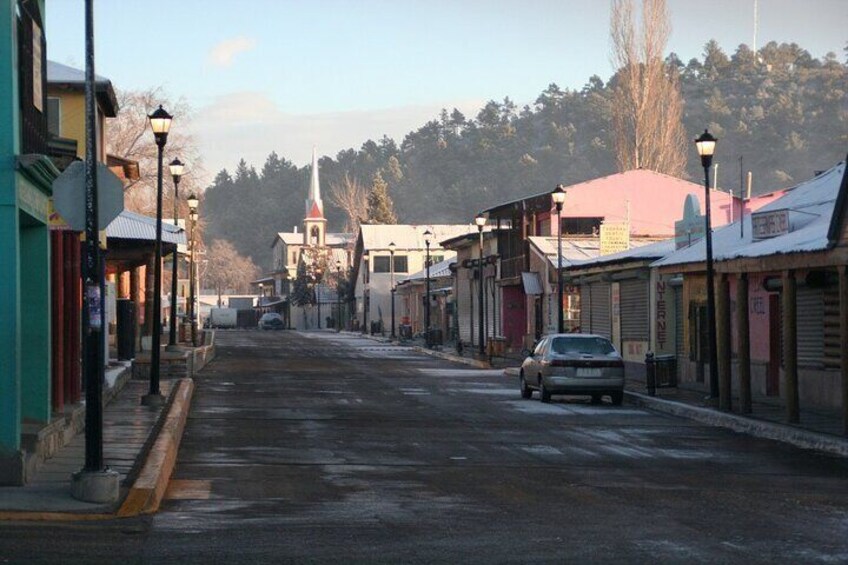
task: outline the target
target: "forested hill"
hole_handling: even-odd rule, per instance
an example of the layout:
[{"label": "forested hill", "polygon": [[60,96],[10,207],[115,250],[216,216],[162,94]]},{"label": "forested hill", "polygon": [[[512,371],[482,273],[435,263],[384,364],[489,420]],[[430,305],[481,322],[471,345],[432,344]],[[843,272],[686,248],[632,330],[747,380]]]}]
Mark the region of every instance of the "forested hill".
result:
[{"label": "forested hill", "polygon": [[[341,230],[345,220],[343,212],[332,204],[331,188],[348,176],[369,188],[377,171],[388,184],[400,223],[468,223],[477,211],[497,203],[552,189],[558,183],[570,184],[617,172],[612,143],[611,100],[615,77],[606,82],[594,75],[580,91],[563,90],[552,83],[531,106],[518,107],[508,98],[487,103],[473,118],[448,110],[405,137],[400,144],[386,137],[320,160],[322,187],[330,230]],[[832,54],[818,60],[795,44],[767,44],[755,54],[744,44],[728,57],[715,42],[709,42],[702,57],[683,64],[673,53],[667,61],[679,68],[684,102],[684,125],[688,138],[694,138],[706,127],[720,139],[717,154],[719,188],[740,189],[740,156],[746,170],[752,171],[754,194],[792,185],[844,158],[848,147],[848,66]],[[273,152],[259,171],[242,160],[233,174],[223,169],[206,192],[204,214],[208,222],[206,241],[225,237],[263,269],[270,268],[271,244],[277,231],[288,231],[302,221],[310,168],[299,168]],[[687,162],[689,177],[700,182],[702,175],[693,149]]]}]

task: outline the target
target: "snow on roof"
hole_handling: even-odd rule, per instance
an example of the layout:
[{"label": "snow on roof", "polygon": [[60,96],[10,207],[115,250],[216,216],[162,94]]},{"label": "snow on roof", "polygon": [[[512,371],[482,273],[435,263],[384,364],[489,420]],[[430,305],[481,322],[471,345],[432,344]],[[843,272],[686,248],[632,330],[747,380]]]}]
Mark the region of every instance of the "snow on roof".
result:
[{"label": "snow on roof", "polygon": [[426,249],[424,234],[428,230],[433,234],[430,247],[432,249],[440,248],[440,242],[471,232],[477,232],[477,227],[471,224],[423,225],[388,224],[375,225],[371,224],[364,224],[360,226],[363,242],[364,250],[383,249],[388,249],[389,243],[394,243],[397,250]]},{"label": "snow on roof", "polygon": [[[325,237],[326,244],[331,247],[343,246],[350,242],[353,238],[353,234],[345,233],[327,233]],[[302,245],[304,240],[304,234],[301,232],[277,232],[277,238],[287,245]]]},{"label": "snow on roof", "polygon": [[[106,233],[108,238],[156,241],[156,218],[150,217],[124,210],[106,227]],[[185,245],[187,241],[184,229],[169,223],[163,222],[161,241],[167,243],[172,243],[180,245]]]},{"label": "snow on roof", "polygon": [[[792,229],[789,233],[767,239],[753,240],[750,215],[743,217],[744,236],[740,232],[740,226],[738,221],[713,231],[713,256],[716,261],[825,250],[828,245],[828,231],[845,170],[845,163],[841,162],[827,171],[786,191],[785,195],[759,209],[758,213],[782,210],[789,210]],[[705,262],[705,238],[692,245],[682,249],[652,264],[657,267]]]},{"label": "snow on roof", "polygon": [[675,243],[674,239],[667,240],[639,245],[639,241],[632,241],[631,244],[636,246],[628,250],[596,257],[591,259],[574,261],[571,266],[578,267],[587,267],[625,261],[635,261],[655,259],[661,258],[667,256],[675,251]]},{"label": "snow on roof", "polygon": [[[579,239],[567,238],[563,238],[562,243],[562,266],[565,267],[571,266],[574,262],[586,260],[599,256],[600,250],[598,238]],[[553,268],[556,268],[558,259],[558,241],[557,237],[540,236],[529,236],[528,239],[533,246],[541,253],[545,255]]]},{"label": "snow on roof", "polygon": [[[429,278],[431,279],[442,278],[451,276],[450,265],[456,263],[456,258],[445,260],[430,266]],[[427,269],[425,268],[404,278],[399,279],[399,283],[409,281],[424,280],[427,276]]]}]

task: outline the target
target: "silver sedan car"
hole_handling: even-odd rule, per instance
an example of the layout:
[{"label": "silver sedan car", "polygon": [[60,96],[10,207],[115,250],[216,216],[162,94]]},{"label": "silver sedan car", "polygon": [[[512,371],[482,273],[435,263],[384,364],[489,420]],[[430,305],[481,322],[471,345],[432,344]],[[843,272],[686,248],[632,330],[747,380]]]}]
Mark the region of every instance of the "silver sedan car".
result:
[{"label": "silver sedan car", "polygon": [[610,395],[613,404],[620,405],[623,400],[624,378],[624,364],[622,358],[613,345],[606,337],[590,334],[551,334],[541,339],[530,356],[525,359],[520,369],[520,390],[522,398],[527,399],[531,397],[533,390],[539,390],[541,402],[549,402],[552,394],[585,395],[591,396],[593,403],[601,403],[603,395]]}]

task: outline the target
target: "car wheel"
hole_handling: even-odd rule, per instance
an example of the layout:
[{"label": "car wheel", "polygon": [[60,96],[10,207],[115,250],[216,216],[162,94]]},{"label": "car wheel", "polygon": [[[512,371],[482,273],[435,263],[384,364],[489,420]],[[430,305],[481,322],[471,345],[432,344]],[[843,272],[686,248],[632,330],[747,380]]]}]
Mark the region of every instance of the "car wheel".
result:
[{"label": "car wheel", "polygon": [[602,402],[602,395],[600,394],[593,394],[591,397],[591,403],[594,404],[601,404]]},{"label": "car wheel", "polygon": [[551,399],[551,394],[549,390],[545,387],[543,378],[540,375],[539,380],[539,384],[540,398],[541,402],[545,403],[549,403]]},{"label": "car wheel", "polygon": [[520,391],[522,399],[527,399],[531,398],[532,394],[532,390],[528,387],[525,379],[523,371],[520,374]]},{"label": "car wheel", "polygon": [[623,401],[623,391],[615,391],[617,392],[613,392],[610,394],[612,401],[613,405],[618,406],[622,405]]}]

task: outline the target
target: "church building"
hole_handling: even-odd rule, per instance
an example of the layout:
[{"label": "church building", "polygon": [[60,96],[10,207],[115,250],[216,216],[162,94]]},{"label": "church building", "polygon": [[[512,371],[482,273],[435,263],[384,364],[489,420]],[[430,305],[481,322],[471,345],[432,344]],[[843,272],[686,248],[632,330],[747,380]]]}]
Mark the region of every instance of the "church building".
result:
[{"label": "church building", "polygon": [[270,297],[263,297],[258,307],[270,310],[272,304],[281,306],[289,327],[295,329],[314,329],[335,327],[339,319],[346,320],[345,315],[340,316],[337,283],[345,278],[350,268],[353,235],[344,233],[328,233],[320,186],[317,154],[313,148],[311,179],[305,205],[305,213],[301,231],[295,226],[293,232],[278,232],[273,243],[273,273],[261,282],[268,283]]}]

